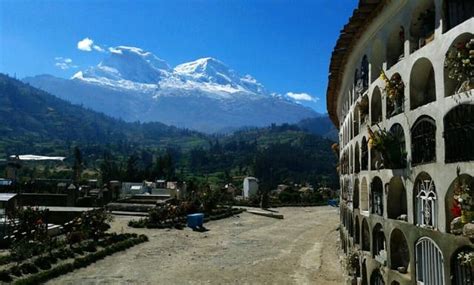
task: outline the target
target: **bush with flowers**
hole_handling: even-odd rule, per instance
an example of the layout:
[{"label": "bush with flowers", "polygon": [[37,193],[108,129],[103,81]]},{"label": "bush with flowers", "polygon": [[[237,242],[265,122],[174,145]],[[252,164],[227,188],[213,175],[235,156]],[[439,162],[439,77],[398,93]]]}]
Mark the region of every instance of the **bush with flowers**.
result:
[{"label": "bush with flowers", "polygon": [[366,96],[365,94],[357,104],[357,109],[358,107],[360,115],[361,119],[361,122],[364,122],[369,113],[369,102],[367,94]]},{"label": "bush with flowers", "polygon": [[388,99],[389,106],[393,110],[390,115],[400,114],[403,110],[403,106],[404,94],[405,85],[401,77],[398,73],[395,74],[389,79],[383,70],[382,71],[380,77],[385,82],[385,86],[383,90]]},{"label": "bush with flowers", "polygon": [[458,85],[456,89],[458,93],[464,92],[474,88],[474,37],[469,39],[458,43],[447,52],[445,64],[445,68],[447,69],[449,78],[457,81]]},{"label": "bush with flowers", "polygon": [[474,251],[469,251],[471,252],[462,252],[458,253],[457,257],[461,265],[471,267],[469,268],[473,268],[474,266]]},{"label": "bush with flowers", "polygon": [[402,144],[397,137],[390,132],[383,129],[379,129],[374,131],[368,126],[368,147],[378,152],[382,155],[384,166],[387,168],[399,168],[403,167],[406,155],[406,151],[402,148]]},{"label": "bush with flowers", "polygon": [[453,195],[454,202],[451,211],[451,212],[455,218],[461,216],[462,223],[467,223],[471,221],[474,217],[471,217],[471,214],[474,209],[473,192],[474,189],[471,189],[467,180],[468,179],[462,179],[460,175],[460,169],[458,166],[457,171],[457,178],[454,184]]}]

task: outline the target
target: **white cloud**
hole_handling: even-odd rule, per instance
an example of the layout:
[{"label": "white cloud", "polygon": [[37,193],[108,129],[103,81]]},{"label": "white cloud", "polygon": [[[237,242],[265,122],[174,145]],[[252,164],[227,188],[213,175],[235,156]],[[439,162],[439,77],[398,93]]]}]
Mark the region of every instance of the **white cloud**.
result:
[{"label": "white cloud", "polygon": [[55,66],[61,69],[62,70],[66,70],[72,68],[77,68],[78,66],[73,64],[73,63],[72,59],[68,58],[59,57],[55,57]]},{"label": "white cloud", "polygon": [[105,52],[105,50],[101,47],[97,45],[93,45],[93,49],[99,52]]},{"label": "white cloud", "polygon": [[92,47],[94,42],[93,41],[93,40],[87,37],[77,43],[77,47],[79,50],[86,51],[92,51]]},{"label": "white cloud", "polygon": [[316,102],[320,99],[319,98],[311,96],[310,94],[302,92],[303,93],[299,93],[289,92],[285,94],[287,95],[287,96],[297,101],[305,101]]},{"label": "white cloud", "polygon": [[110,47],[108,48],[109,52],[118,54],[122,54],[122,51],[119,49],[117,49],[113,47]]}]

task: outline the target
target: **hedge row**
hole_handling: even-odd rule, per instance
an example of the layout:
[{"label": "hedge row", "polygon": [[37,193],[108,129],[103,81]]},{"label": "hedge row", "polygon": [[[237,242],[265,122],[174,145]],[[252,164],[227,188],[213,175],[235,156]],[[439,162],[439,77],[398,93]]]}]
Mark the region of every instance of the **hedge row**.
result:
[{"label": "hedge row", "polygon": [[[311,207],[322,206],[326,206],[329,204],[326,202],[320,202],[316,203],[280,203],[276,204],[272,203],[269,208],[288,207]],[[239,202],[234,202],[233,206],[241,206],[250,207],[261,208],[260,205],[248,203],[249,202],[237,201]]]},{"label": "hedge row", "polygon": [[101,250],[89,254],[85,256],[76,258],[73,262],[71,262],[59,265],[51,269],[42,271],[38,273],[32,275],[15,281],[15,284],[25,285],[26,284],[36,284],[43,283],[49,280],[68,273],[73,271],[77,269],[85,267],[107,256],[117,252],[122,251],[140,243],[148,241],[148,237],[144,235],[141,235],[137,237],[132,237],[126,240],[121,241],[111,245]]},{"label": "hedge row", "polygon": [[[149,222],[148,218],[143,218],[138,220],[133,220],[128,223],[129,227],[140,228],[161,229],[177,227],[184,227],[185,223],[180,224],[172,223],[164,223],[158,224]],[[204,223],[215,220],[218,220],[230,217],[241,213],[245,211],[244,209],[235,208],[223,211],[219,214],[207,215],[204,218]]]}]

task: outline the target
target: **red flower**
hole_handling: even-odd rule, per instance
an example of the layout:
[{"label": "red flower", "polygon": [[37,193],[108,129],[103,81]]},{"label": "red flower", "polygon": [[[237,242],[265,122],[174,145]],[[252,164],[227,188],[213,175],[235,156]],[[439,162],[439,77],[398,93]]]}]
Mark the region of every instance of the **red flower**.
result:
[{"label": "red flower", "polygon": [[454,217],[458,217],[461,216],[461,208],[458,202],[456,201],[453,202],[453,207],[451,208],[451,212]]}]

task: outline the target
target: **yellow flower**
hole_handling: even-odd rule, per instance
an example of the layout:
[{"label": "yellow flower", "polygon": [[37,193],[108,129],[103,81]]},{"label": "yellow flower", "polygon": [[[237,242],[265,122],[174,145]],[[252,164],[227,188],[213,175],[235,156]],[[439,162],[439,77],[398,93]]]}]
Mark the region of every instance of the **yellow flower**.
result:
[{"label": "yellow flower", "polygon": [[373,145],[374,145],[373,138],[369,138],[368,141],[368,148],[371,149],[372,149]]},{"label": "yellow flower", "polygon": [[380,76],[381,79],[386,82],[388,81],[388,79],[384,71],[382,69]]}]

